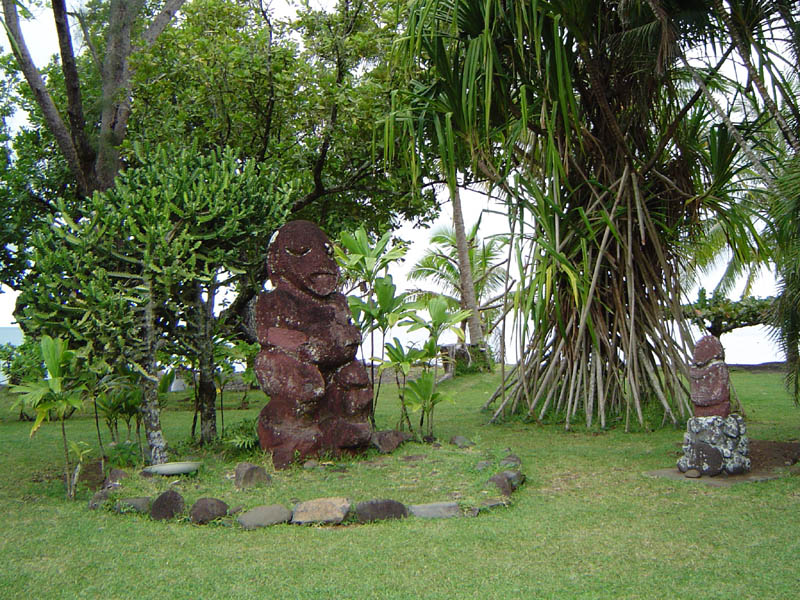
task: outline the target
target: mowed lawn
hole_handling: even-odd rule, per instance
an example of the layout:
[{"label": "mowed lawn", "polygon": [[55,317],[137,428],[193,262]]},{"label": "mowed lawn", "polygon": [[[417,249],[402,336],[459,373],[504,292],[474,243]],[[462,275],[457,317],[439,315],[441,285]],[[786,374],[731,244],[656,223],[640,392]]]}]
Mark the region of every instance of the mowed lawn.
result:
[{"label": "mowed lawn", "polygon": [[[674,465],[680,451],[683,429],[625,433],[621,425],[606,431],[564,431],[562,426],[515,422],[486,426],[488,415],[478,410],[495,386],[498,377],[472,375],[442,384],[456,402],[437,407],[435,429],[441,448],[409,443],[385,459],[371,453],[363,459],[339,461],[323,470],[294,469],[274,474],[271,487],[238,493],[227,476],[241,457],[187,448],[191,412],[169,409],[162,415],[167,438],[179,450],[175,458],[200,457],[205,463],[200,473],[175,485],[190,503],[208,494],[248,509],[256,505],[344,495],[356,501],[385,497],[411,503],[456,499],[466,507],[483,499],[487,474],[473,468],[481,460],[497,461],[510,451],[520,456],[528,482],[514,494],[511,505],[470,517],[431,521],[416,518],[344,527],[277,526],[251,531],[221,524],[196,526],[184,521],[154,522],[145,517],[86,509],[91,492],[82,487],[76,502],[66,502],[58,475],[62,459],[58,424],[46,424],[33,440],[28,438],[29,424],[18,422],[3,406],[0,461],[0,598],[156,598],[443,598],[800,598],[800,472],[786,468],[781,479],[716,488],[695,481],[648,478],[644,472]],[[733,382],[746,411],[750,438],[786,441],[800,439],[800,412],[784,390],[780,374],[733,373]],[[92,417],[73,417],[68,423],[69,438],[97,446]],[[398,410],[394,389],[388,385],[379,405],[379,427],[388,428],[396,422]],[[149,482],[135,477],[125,484],[131,495],[166,489],[174,478]],[[226,425],[257,415],[255,402],[250,410],[225,410]],[[460,451],[446,442],[457,433],[471,438],[477,446]],[[245,458],[267,465],[266,457],[254,452]]]}]

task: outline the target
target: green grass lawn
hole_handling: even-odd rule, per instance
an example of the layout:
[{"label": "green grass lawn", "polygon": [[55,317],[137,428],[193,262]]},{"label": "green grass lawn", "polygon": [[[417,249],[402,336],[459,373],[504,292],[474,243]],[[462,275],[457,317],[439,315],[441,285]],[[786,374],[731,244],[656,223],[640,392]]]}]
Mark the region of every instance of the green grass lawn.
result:
[{"label": "green grass lawn", "polygon": [[[487,414],[477,410],[495,387],[496,377],[465,376],[442,385],[457,401],[437,408],[436,433],[442,448],[410,443],[391,456],[338,461],[344,472],[295,469],[273,474],[273,485],[254,491],[237,492],[227,477],[238,459],[219,452],[200,452],[178,443],[187,438],[192,413],[170,409],[162,415],[167,439],[181,451],[175,458],[201,457],[205,465],[197,476],[184,478],[178,486],[188,503],[207,494],[244,507],[343,494],[356,502],[385,496],[409,503],[456,499],[465,505],[480,501],[487,475],[473,469],[478,460],[502,458],[509,449],[521,457],[528,482],[514,494],[511,506],[469,518],[429,521],[417,519],[340,527],[277,526],[251,531],[218,525],[194,526],[186,522],[154,522],[145,517],[86,510],[89,491],[81,488],[77,502],[64,501],[60,474],[60,433],[56,424],[46,424],[33,440],[28,439],[29,426],[4,413],[0,429],[0,531],[0,598],[499,598],[799,598],[800,575],[793,561],[800,553],[800,474],[788,473],[779,479],[715,489],[690,480],[672,481],[647,477],[643,472],[675,465],[683,432],[669,427],[650,433],[624,433],[620,427],[605,431],[564,431],[563,426],[513,423],[487,426]],[[787,441],[800,438],[800,413],[783,389],[780,375],[735,372],[732,379],[746,412],[750,438]],[[67,425],[70,438],[96,445],[93,419],[74,416]],[[155,494],[175,479],[142,480],[135,478],[125,486],[126,495]],[[379,407],[379,427],[390,428],[397,419],[396,401],[388,387]],[[226,410],[226,425],[257,415],[256,401],[249,410]],[[458,433],[477,442],[474,448],[459,451],[445,442]],[[265,457],[253,453],[247,459],[269,464]],[[423,459],[408,461],[403,456],[422,454]]]}]

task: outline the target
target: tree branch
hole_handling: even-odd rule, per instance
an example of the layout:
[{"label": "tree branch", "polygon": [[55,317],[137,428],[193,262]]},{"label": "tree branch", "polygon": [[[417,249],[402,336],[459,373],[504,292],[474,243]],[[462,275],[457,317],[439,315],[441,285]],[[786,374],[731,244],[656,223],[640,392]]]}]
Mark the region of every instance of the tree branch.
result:
[{"label": "tree branch", "polygon": [[[144,0],[112,0],[109,17],[109,30],[102,76],[103,83],[101,124],[98,145],[98,154],[95,168],[100,189],[106,189],[112,185],[118,170],[118,146],[124,138],[131,109],[130,89],[131,75],[128,59],[132,51],[131,39],[133,24],[137,15],[143,6]],[[143,48],[150,47],[186,0],[169,0],[142,35]]]},{"label": "tree branch", "polygon": [[64,77],[67,102],[67,111],[73,143],[76,149],[81,170],[88,182],[92,179],[91,175],[94,159],[94,153],[86,134],[86,124],[82,104],[80,80],[75,59],[67,15],[65,0],[53,0],[52,6],[59,46],[62,70]]},{"label": "tree branch", "polygon": [[21,32],[19,17],[15,0],[2,0],[6,28],[11,45],[13,53],[33,93],[37,104],[41,109],[46,125],[54,137],[60,151],[66,160],[70,169],[76,178],[79,192],[85,196],[88,192],[88,187],[86,179],[81,169],[80,161],[70,133],[45,85],[43,78],[34,63]]},{"label": "tree branch", "polygon": [[162,11],[155,17],[150,25],[141,36],[146,48],[151,47],[162,32],[187,0],[168,0],[165,5]]},{"label": "tree branch", "polygon": [[91,38],[86,20],[85,15],[82,11],[69,12],[68,15],[74,18],[78,21],[80,27],[83,35],[84,41],[89,49],[93,61],[98,72],[102,72],[102,61],[101,61],[96,47]]}]

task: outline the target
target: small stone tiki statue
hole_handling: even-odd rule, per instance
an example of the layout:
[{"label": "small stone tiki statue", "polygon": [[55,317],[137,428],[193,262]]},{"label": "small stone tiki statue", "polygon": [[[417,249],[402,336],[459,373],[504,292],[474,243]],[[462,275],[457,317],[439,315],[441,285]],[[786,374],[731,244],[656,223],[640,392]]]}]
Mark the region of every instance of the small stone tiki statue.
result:
[{"label": "small stone tiki statue", "polygon": [[689,370],[691,393],[691,399],[694,406],[694,416],[699,417],[719,416],[726,419],[729,415],[731,407],[730,403],[729,372],[724,360],[725,356],[723,347],[718,338],[712,335],[707,335],[699,340],[695,347]]},{"label": "small stone tiki statue", "polygon": [[689,369],[694,416],[688,419],[683,446],[683,456],[678,459],[677,468],[688,476],[714,476],[724,472],[730,475],[745,473],[750,469],[749,446],[744,419],[739,414],[731,414],[729,372],[724,360],[724,349],[716,337],[709,335],[698,340]]},{"label": "small stone tiki statue", "polygon": [[354,360],[361,337],[359,329],[353,325],[346,297],[337,291],[338,269],[332,255],[332,244],[322,230],[309,221],[292,221],[283,226],[274,237],[268,250],[267,267],[274,290],[259,295],[254,310],[255,329],[261,350],[256,359],[255,370],[260,386],[271,399],[259,414],[258,431],[261,449],[272,452],[274,466],[279,469],[287,467],[292,460],[327,452],[334,455],[363,448],[369,444],[372,430],[368,419],[372,400],[372,387],[363,364]]}]

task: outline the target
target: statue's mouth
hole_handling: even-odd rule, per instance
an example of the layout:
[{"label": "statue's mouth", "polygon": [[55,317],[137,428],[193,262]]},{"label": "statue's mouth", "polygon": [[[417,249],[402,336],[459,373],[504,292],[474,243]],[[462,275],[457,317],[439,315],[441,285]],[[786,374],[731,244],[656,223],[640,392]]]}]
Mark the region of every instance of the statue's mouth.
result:
[{"label": "statue's mouth", "polygon": [[318,292],[329,293],[335,289],[338,281],[338,277],[336,273],[324,272],[319,272],[311,275],[310,280],[314,290]]}]

